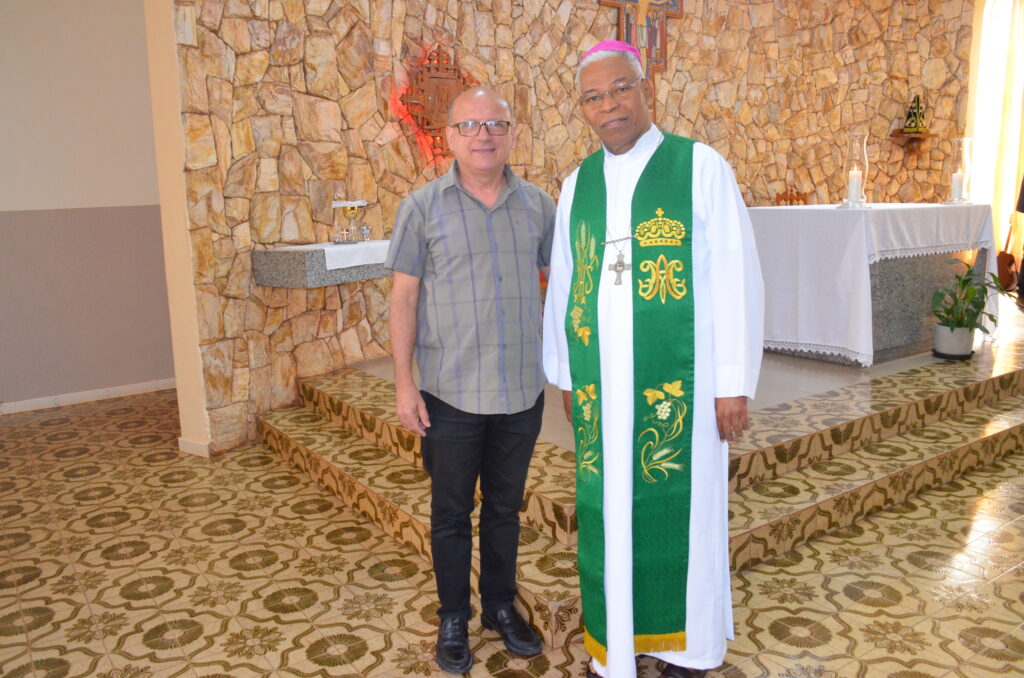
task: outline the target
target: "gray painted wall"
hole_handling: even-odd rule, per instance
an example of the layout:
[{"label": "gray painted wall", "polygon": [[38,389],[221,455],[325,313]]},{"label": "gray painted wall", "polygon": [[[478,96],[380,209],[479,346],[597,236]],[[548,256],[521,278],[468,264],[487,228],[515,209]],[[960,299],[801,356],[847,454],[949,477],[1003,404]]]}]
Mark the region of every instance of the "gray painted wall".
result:
[{"label": "gray painted wall", "polygon": [[159,206],[0,212],[0,309],[0,402],[15,402],[173,378],[167,298],[164,282]]}]

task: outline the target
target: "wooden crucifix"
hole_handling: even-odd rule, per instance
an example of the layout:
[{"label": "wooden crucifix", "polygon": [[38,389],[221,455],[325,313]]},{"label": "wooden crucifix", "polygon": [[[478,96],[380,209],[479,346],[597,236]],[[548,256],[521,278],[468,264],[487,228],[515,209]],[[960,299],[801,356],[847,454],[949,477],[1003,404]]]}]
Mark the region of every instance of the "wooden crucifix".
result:
[{"label": "wooden crucifix", "polygon": [[[679,18],[683,16],[682,7],[682,0],[598,0],[599,5],[618,9],[617,39],[635,46],[639,49],[645,76],[653,82],[653,74],[665,71],[667,66],[666,41],[666,24],[668,18]],[[655,100],[651,101],[652,114],[655,112]]]}]

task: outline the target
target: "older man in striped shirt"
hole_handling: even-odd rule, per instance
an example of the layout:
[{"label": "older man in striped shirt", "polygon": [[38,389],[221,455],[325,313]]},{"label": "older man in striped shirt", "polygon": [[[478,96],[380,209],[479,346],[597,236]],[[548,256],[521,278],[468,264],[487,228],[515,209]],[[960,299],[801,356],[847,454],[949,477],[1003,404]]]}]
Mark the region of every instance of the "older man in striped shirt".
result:
[{"label": "older man in striped shirt", "polygon": [[[471,516],[478,477],[484,499],[480,517],[480,590],[483,626],[498,631],[510,653],[529,657],[542,651],[540,638],[514,608],[519,519],[528,467],[541,423],[545,378],[541,361],[541,299],[537,273],[549,266],[555,210],[553,199],[537,187],[518,178],[506,164],[517,132],[508,102],[486,87],[463,93],[453,103],[446,132],[455,160],[450,172],[409,195],[400,206],[385,266],[394,272],[390,312],[390,331],[394,361],[397,411],[403,425],[422,437],[423,463],[432,480],[431,529],[433,563],[441,606],[436,658],[441,668],[450,673],[466,673],[473,664],[468,641],[470,605]],[[421,379],[417,389],[412,367],[413,351]]]}]

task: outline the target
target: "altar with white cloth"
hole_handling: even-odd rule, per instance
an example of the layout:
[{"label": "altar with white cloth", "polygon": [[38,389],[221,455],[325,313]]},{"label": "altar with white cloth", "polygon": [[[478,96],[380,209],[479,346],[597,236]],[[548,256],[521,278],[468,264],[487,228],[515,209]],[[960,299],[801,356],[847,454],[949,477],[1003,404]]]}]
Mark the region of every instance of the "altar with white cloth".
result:
[{"label": "altar with white cloth", "polygon": [[[929,301],[936,288],[952,283],[954,268],[945,261],[953,256],[970,260],[977,249],[977,270],[995,271],[996,256],[990,205],[892,204],[871,204],[869,209],[840,209],[833,205],[820,205],[749,208],[765,284],[765,349],[863,366],[930,349],[932,320]],[[989,298],[989,310],[995,314],[997,298]]]}]

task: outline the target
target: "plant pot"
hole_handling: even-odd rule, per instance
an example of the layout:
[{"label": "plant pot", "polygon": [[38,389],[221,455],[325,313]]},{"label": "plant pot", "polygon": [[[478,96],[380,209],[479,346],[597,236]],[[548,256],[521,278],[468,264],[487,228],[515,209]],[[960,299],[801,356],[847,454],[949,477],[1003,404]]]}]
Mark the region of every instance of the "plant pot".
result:
[{"label": "plant pot", "polygon": [[973,353],[974,328],[952,328],[936,324],[933,328],[933,355],[942,359],[961,360],[969,359]]}]

